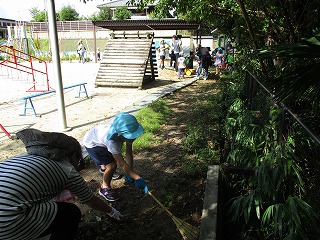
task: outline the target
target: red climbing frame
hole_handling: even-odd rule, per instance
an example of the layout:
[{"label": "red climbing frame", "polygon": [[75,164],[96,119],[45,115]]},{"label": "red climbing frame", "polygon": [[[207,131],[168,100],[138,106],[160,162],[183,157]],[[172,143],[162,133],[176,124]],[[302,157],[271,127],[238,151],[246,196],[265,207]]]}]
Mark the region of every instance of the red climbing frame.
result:
[{"label": "red climbing frame", "polygon": [[[13,47],[4,46],[0,46],[0,53],[5,56],[5,60],[0,60],[0,65],[17,70],[18,71],[26,73],[31,75],[32,77],[32,83],[33,83],[32,87],[27,90],[27,92],[43,92],[51,90],[49,83],[47,64],[46,62],[40,59],[13,48]],[[39,83],[37,86],[37,82],[35,76],[36,73],[43,74],[46,80],[46,85],[44,89],[39,88]],[[36,61],[42,64],[43,64],[42,69],[35,69],[33,65],[34,60],[35,61]]]},{"label": "red climbing frame", "polygon": [[7,131],[2,125],[1,123],[0,126],[0,127],[3,132],[7,135],[9,139],[12,139],[12,137],[8,131],[7,133]]}]

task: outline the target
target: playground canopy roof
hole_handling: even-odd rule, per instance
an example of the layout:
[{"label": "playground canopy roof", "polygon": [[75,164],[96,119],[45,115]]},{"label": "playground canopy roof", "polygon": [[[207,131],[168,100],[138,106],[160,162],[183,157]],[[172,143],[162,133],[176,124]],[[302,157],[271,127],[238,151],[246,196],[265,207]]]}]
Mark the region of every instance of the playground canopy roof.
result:
[{"label": "playground canopy roof", "polygon": [[119,30],[133,30],[137,31],[140,30],[144,31],[157,30],[200,30],[200,23],[192,22],[188,22],[184,20],[176,19],[168,19],[156,20],[150,19],[146,19],[144,20],[114,20],[96,21],[92,21],[92,22],[94,26],[112,30],[116,31]]}]

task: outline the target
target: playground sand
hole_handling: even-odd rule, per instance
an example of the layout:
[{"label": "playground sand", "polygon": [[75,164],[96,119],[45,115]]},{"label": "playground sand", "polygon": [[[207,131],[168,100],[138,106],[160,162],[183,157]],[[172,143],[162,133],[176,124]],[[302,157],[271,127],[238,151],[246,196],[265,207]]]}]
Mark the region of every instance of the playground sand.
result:
[{"label": "playground sand", "polygon": [[[137,101],[170,85],[177,81],[177,77],[173,70],[160,70],[158,80],[147,85],[145,89],[141,90],[134,88],[113,88],[103,87],[95,88],[94,83],[97,72],[99,68],[99,63],[61,63],[61,69],[63,85],[67,86],[78,83],[87,82],[86,88],[89,96],[89,98],[82,97],[78,98],[78,87],[68,89],[64,91],[64,97],[67,128],[71,131],[64,131],[64,133],[77,139],[81,139],[87,131],[95,125],[107,122],[116,114],[131,106]],[[23,113],[23,100],[19,100],[20,97],[26,96],[33,93],[26,92],[32,85],[32,80],[26,78],[23,74],[18,75],[12,70],[8,70],[0,69],[0,73],[2,86],[0,97],[0,123],[13,137],[17,131],[27,128],[34,128],[46,131],[62,131],[64,126],[62,118],[57,110],[57,97],[55,93],[48,94],[43,96],[37,97],[32,100],[38,116],[36,118],[31,110],[27,110],[26,116],[21,116]],[[10,139],[0,128],[0,140],[1,148],[0,161],[5,159],[26,152],[20,140]],[[53,72],[53,64],[49,63],[48,68],[50,87],[55,88],[55,80]]]}]

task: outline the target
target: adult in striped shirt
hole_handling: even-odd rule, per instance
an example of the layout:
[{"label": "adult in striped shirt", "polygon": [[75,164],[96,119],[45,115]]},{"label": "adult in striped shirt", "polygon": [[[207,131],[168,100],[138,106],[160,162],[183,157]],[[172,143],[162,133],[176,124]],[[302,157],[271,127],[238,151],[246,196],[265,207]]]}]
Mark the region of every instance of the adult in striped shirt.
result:
[{"label": "adult in striped shirt", "polygon": [[81,219],[81,211],[75,204],[67,202],[57,202],[52,199],[63,191],[67,189],[78,198],[80,202],[86,204],[93,209],[101,211],[118,220],[122,218],[121,213],[93,194],[79,173],[83,167],[83,163],[80,144],[77,140],[62,133],[54,133],[44,132],[34,129],[27,129],[17,133],[17,137],[21,139],[26,146],[28,154],[15,157],[6,160],[0,163],[0,239],[13,240],[25,240],[37,238],[51,234],[51,239],[64,240],[69,240],[74,238],[77,232],[79,223]]}]

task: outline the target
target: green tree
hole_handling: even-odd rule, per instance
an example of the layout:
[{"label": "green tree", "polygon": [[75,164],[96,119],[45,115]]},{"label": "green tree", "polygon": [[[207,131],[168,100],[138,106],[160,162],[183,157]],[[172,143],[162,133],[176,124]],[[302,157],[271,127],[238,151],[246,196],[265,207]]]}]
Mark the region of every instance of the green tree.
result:
[{"label": "green tree", "polygon": [[[320,136],[319,123],[319,97],[320,21],[318,0],[297,0],[293,1],[283,0],[266,0],[262,1],[242,0],[158,0],[155,9],[156,17],[165,17],[168,11],[175,10],[177,17],[189,21],[201,22],[202,28],[217,29],[222,33],[234,38],[237,51],[237,77],[231,80],[234,84],[228,94],[236,97],[231,99],[225,127],[222,131],[225,136],[229,151],[224,161],[239,168],[250,167],[255,171],[254,175],[246,178],[231,175],[228,183],[234,187],[233,192],[237,192],[237,196],[232,200],[231,214],[233,218],[244,222],[242,234],[243,239],[316,239],[319,235],[319,223],[317,217],[320,211],[320,202],[313,200],[320,196],[318,185],[320,169],[318,162],[318,153],[319,145],[314,144],[298,126],[297,122],[286,116],[288,110],[283,112],[270,106],[270,101],[279,107],[283,104],[300,118],[316,136]],[[262,84],[272,93],[272,100],[266,97],[260,87],[249,88],[251,83],[244,77],[246,68],[254,73]],[[130,0],[130,4],[144,6],[153,0]],[[243,89],[252,90],[248,95]],[[255,113],[265,111],[262,115]]]},{"label": "green tree", "polygon": [[40,11],[38,8],[34,7],[30,9],[29,10],[29,11],[32,17],[32,22],[46,22],[48,21],[47,12],[43,10],[44,11]]},{"label": "green tree", "polygon": [[67,6],[62,7],[58,13],[57,20],[62,21],[75,21],[79,20],[79,14],[74,8],[69,5]]},{"label": "green tree", "polygon": [[124,20],[130,18],[132,15],[132,13],[130,12],[126,6],[119,6],[121,7],[116,7],[115,14],[115,18],[120,20]]},{"label": "green tree", "polygon": [[77,19],[80,21],[92,20],[91,17],[82,15],[83,16],[81,16]]},{"label": "green tree", "polygon": [[112,13],[110,8],[106,7],[101,7],[103,8],[100,8],[98,12],[93,13],[89,18],[91,20],[97,21],[102,20],[110,20],[112,17]]},{"label": "green tree", "polygon": [[[289,89],[288,81],[280,81],[278,76],[285,75],[287,79],[291,79],[290,86],[295,86],[296,89],[309,89],[304,85],[312,83],[297,78],[296,76],[301,76],[305,77],[306,69],[319,58],[309,52],[319,52],[314,44],[307,52],[303,53],[296,59],[304,59],[303,61],[288,59],[292,52],[287,51],[288,57],[281,53],[281,58],[276,50],[283,47],[278,47],[272,50],[274,56],[266,55],[269,59],[264,60],[262,55],[256,54],[261,50],[279,45],[300,43],[304,39],[308,39],[320,33],[320,20],[317,0],[311,0],[307,2],[300,0],[295,1],[275,0],[258,1],[242,0],[201,0],[197,1],[189,0],[158,0],[155,8],[155,12],[151,15],[156,18],[165,18],[168,11],[175,11],[177,17],[189,21],[201,22],[203,29],[213,29],[218,28],[219,32],[235,38],[236,40],[237,50],[242,52],[238,59],[244,61],[257,70],[256,64],[258,62],[261,75],[265,80],[266,84],[270,85],[275,83],[277,86],[270,86],[270,89],[283,89],[284,94],[291,92],[292,96],[303,95]],[[135,5],[139,7],[144,7],[153,0],[130,0],[129,4]],[[293,77],[290,77],[290,72],[297,67],[301,72],[295,72]],[[315,81],[312,85],[317,85],[317,78],[311,78]],[[289,45],[289,47],[285,46],[288,50],[293,46]],[[296,50],[301,53],[300,49],[292,48]],[[276,81],[271,80],[276,77]],[[305,68],[300,67],[303,64]],[[288,96],[282,96],[283,99]],[[298,99],[292,98],[293,101]]]}]

